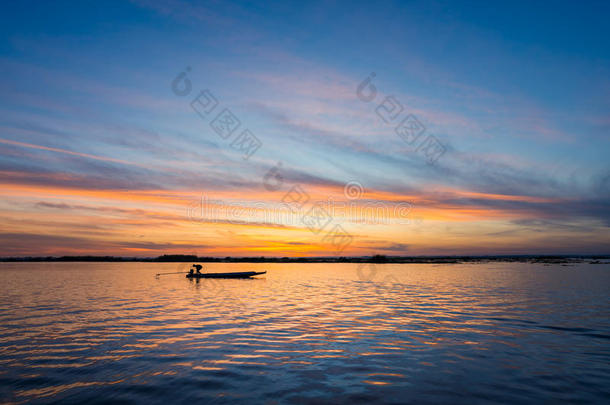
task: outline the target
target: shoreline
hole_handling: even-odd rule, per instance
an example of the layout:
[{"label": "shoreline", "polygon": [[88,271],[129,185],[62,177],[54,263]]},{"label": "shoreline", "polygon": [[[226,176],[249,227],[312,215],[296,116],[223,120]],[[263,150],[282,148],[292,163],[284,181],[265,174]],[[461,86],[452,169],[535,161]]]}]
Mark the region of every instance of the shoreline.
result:
[{"label": "shoreline", "polygon": [[610,260],[610,255],[505,255],[483,256],[386,256],[382,255],[353,257],[228,257],[221,258],[215,257],[206,257],[190,255],[163,255],[154,258],[99,256],[84,256],[8,257],[0,258],[0,262],[153,262],[165,263],[172,262],[189,262],[212,263],[224,262],[229,263],[358,263],[439,264],[474,263],[495,262],[517,262],[563,264],[590,261],[591,264],[602,264],[601,260]]}]

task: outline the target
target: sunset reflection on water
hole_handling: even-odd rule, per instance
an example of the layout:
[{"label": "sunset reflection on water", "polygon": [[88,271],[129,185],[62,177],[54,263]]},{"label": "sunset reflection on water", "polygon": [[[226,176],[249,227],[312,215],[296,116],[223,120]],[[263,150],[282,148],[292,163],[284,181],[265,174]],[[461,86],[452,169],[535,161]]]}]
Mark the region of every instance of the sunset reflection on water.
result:
[{"label": "sunset reflection on water", "polygon": [[321,399],[337,402],[460,402],[459,398],[478,398],[483,401],[519,402],[532,398],[564,400],[579,398],[594,402],[608,394],[610,325],[608,319],[609,266],[581,264],[567,267],[508,263],[449,265],[411,264],[376,265],[374,277],[362,277],[355,264],[315,264],[219,263],[206,265],[210,271],[268,271],[264,276],[248,280],[188,280],[182,275],[168,275],[155,278],[156,273],[176,271],[178,263],[1,263],[0,268],[0,398],[15,403],[36,399],[82,402],[100,400],[164,402],[216,401],[221,403],[256,398],[258,402],[314,402]]}]

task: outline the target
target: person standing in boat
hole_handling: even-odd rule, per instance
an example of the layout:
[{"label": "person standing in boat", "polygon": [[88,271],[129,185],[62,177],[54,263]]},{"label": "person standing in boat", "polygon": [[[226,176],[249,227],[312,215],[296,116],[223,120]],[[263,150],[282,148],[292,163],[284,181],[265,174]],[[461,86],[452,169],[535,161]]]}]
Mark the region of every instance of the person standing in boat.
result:
[{"label": "person standing in boat", "polygon": [[197,264],[195,264],[192,266],[196,268],[196,274],[199,275],[201,274],[200,269],[201,271],[202,266]]}]

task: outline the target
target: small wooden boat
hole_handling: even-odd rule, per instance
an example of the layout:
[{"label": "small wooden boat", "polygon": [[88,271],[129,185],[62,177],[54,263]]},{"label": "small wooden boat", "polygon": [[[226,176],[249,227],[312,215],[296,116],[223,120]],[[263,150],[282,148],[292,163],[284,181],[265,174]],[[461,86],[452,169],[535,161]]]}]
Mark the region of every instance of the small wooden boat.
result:
[{"label": "small wooden boat", "polygon": [[252,272],[243,272],[221,273],[187,273],[186,278],[196,279],[203,278],[249,278],[253,276],[264,274],[266,273],[266,271],[258,272],[250,271]]}]

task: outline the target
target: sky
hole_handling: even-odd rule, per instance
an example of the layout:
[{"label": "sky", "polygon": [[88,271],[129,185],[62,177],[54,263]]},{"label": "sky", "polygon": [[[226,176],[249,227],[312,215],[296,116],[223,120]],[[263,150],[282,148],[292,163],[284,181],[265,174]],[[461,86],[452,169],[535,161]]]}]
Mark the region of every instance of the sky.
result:
[{"label": "sky", "polygon": [[138,0],[95,2],[2,2],[0,18],[0,256],[116,255],[149,257],[164,254],[196,254],[200,256],[350,256],[373,255],[609,254],[610,234],[610,27],[606,21],[610,6],[608,2],[492,2],[399,1],[369,2],[233,2],[225,1]]}]

